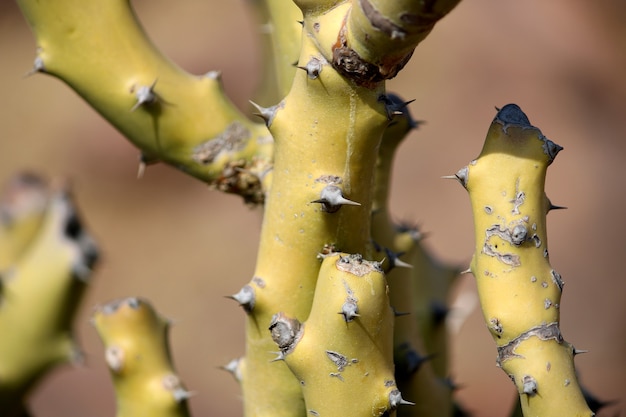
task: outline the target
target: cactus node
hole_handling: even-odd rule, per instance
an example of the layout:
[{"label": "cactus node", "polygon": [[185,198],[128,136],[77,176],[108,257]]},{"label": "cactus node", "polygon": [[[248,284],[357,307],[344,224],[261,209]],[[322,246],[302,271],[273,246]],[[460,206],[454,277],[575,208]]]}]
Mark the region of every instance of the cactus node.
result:
[{"label": "cactus node", "polygon": [[311,201],[311,203],[317,203],[321,204],[322,210],[327,213],[335,213],[344,205],[360,206],[361,204],[357,202],[348,199],[344,197],[342,190],[338,186],[334,185],[328,185],[323,188],[320,194],[320,198],[316,200]]},{"label": "cactus node", "polygon": [[255,292],[254,288],[247,284],[242,287],[239,292],[233,295],[227,296],[227,298],[230,298],[238,302],[241,307],[242,307],[247,314],[251,313],[254,308],[256,299]]},{"label": "cactus node", "polygon": [[156,78],[155,81],[150,85],[132,86],[130,92],[135,94],[136,102],[133,106],[130,111],[133,112],[138,108],[142,106],[149,106],[155,104],[160,100],[154,89],[157,82]]}]

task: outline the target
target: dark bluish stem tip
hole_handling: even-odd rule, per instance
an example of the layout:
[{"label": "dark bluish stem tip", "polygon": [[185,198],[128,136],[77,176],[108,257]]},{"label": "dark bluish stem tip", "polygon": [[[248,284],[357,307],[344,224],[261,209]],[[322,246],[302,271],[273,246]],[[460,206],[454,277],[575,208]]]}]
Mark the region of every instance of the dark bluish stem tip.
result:
[{"label": "dark bluish stem tip", "polygon": [[496,119],[503,123],[505,125],[511,124],[526,127],[530,127],[532,126],[528,118],[518,105],[514,104],[508,104],[497,111]]}]

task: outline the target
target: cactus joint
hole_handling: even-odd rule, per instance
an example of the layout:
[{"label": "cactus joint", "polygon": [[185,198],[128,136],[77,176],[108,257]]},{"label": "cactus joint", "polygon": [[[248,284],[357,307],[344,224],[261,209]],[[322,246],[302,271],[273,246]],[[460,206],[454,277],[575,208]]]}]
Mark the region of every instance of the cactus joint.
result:
[{"label": "cactus joint", "polygon": [[199,164],[206,165],[211,163],[222,154],[228,152],[237,152],[246,146],[247,141],[251,135],[250,131],[240,121],[234,121],[225,128],[223,132],[216,137],[208,140],[194,147],[193,152],[192,159]]}]

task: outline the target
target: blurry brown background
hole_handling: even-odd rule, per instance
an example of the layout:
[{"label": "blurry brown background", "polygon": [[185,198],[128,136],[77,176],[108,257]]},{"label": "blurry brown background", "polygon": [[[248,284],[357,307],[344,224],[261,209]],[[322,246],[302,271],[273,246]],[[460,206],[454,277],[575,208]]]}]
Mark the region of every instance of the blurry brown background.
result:
[{"label": "blurry brown background", "polygon": [[[626,6],[619,0],[540,0],[512,1],[464,0],[417,49],[409,66],[388,88],[416,101],[410,106],[417,119],[428,121],[404,143],[398,158],[392,199],[396,217],[418,221],[429,234],[428,245],[443,259],[467,263],[472,255],[473,236],[469,200],[463,188],[439,177],[456,171],[477,155],[496,107],[513,101],[521,106],[545,135],[566,148],[549,169],[547,191],[553,202],[570,208],[549,215],[550,260],[566,281],[561,311],[563,334],[579,348],[591,350],[576,361],[585,385],[604,399],[623,400],[601,415],[624,414],[626,395],[626,272],[626,184]],[[73,179],[78,202],[105,255],[95,275],[76,327],[87,358],[84,367],[58,369],[33,396],[32,409],[38,417],[105,417],[114,415],[114,399],[99,340],[87,320],[94,305],[122,296],[139,295],[151,299],[162,313],[178,321],[170,336],[177,367],[189,388],[198,394],[190,401],[195,415],[239,416],[241,412],[240,388],[218,366],[243,353],[243,312],[223,296],[237,291],[252,275],[261,214],[243,206],[237,198],[208,191],[202,184],[166,167],[150,167],[142,180],[135,179],[138,152],[58,80],[42,75],[24,78],[36,53],[32,35],[12,1],[0,4],[0,181],[25,168]],[[199,74],[216,68],[223,71],[226,90],[244,110],[259,81],[258,31],[244,1],[134,1],[142,21],[157,44],[183,68]],[[477,310],[473,312],[455,337],[453,378],[462,386],[457,395],[475,416],[505,417],[515,397],[511,383],[495,365],[495,348]],[[459,290],[468,295],[475,290],[472,276],[461,277]]]}]

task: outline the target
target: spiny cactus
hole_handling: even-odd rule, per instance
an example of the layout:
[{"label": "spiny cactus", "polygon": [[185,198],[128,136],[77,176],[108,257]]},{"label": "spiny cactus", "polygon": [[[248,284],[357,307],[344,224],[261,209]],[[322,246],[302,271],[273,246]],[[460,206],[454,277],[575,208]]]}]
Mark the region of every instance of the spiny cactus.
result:
[{"label": "spiny cactus", "polygon": [[67,185],[48,186],[41,178],[32,174],[22,174],[13,179],[5,192],[1,203],[0,242],[2,257],[2,274],[0,278],[0,368],[0,408],[3,416],[20,415],[26,408],[25,397],[46,372],[58,364],[80,361],[81,355],[73,336],[71,328],[73,320],[97,258],[97,252],[94,242],[83,228],[70,196]]},{"label": "spiny cactus", "polygon": [[[272,60],[266,69],[276,74],[254,106],[263,122],[249,120],[224,96],[218,71],[200,77],[189,75],[163,57],[145,36],[126,0],[83,2],[76,0],[17,0],[37,37],[38,50],[33,71],[60,77],[141,149],[141,168],[158,161],[166,162],[221,190],[241,195],[247,203],[262,204],[264,215],[256,266],[248,283],[232,296],[246,314],[246,354],[225,366],[242,385],[245,416],[300,417],[305,416],[394,415],[399,405],[417,402],[400,415],[449,416],[453,412],[446,354],[446,300],[458,268],[441,265],[422,247],[417,228],[393,225],[387,206],[391,162],[398,142],[415,124],[406,111],[407,104],[386,92],[386,81],[398,74],[433,27],[459,0],[409,1],[357,0],[347,1],[295,0],[293,4],[268,0],[255,3],[260,15],[268,20]],[[479,160],[457,174],[474,199],[485,198],[474,208],[481,240],[472,266],[481,283],[515,275],[527,256],[536,267],[525,285],[544,296],[542,313],[521,324],[513,321],[528,304],[514,304],[501,287],[497,302],[513,310],[501,310],[481,288],[485,317],[500,347],[500,364],[515,381],[526,402],[525,414],[556,414],[552,385],[561,383],[579,407],[573,368],[567,368],[564,355],[537,362],[554,381],[547,382],[537,367],[520,370],[532,356],[531,348],[573,354],[558,332],[559,276],[544,265],[545,222],[541,216],[550,207],[543,193],[543,176],[549,159],[535,156],[537,151],[522,145],[524,166],[508,156],[500,161],[489,140]],[[165,339],[167,324],[144,302],[133,298],[106,305],[93,318],[104,342],[118,397],[118,415],[187,415],[187,392],[172,369]],[[522,139],[539,132],[509,106],[499,112],[493,133]],[[488,187],[501,180],[506,194],[483,194],[475,179],[504,167],[517,169],[512,185],[504,174],[486,182]],[[542,139],[546,151],[552,159],[559,148]],[[394,319],[394,309],[411,313],[415,317]],[[525,174],[537,176],[529,182],[535,187],[532,201]],[[389,288],[382,269],[389,273]],[[487,163],[495,156],[495,168]]]},{"label": "spiny cactus", "polygon": [[556,208],[547,197],[544,190],[546,171],[562,148],[544,136],[530,121],[517,105],[509,104],[499,110],[490,127],[480,156],[453,176],[467,189],[471,200],[474,219],[476,248],[471,264],[471,270],[476,279],[485,323],[497,345],[497,364],[513,381],[519,393],[524,416],[593,416],[581,392],[574,369],[573,358],[578,351],[562,337],[559,324],[561,295],[564,283],[559,273],[551,267],[548,254],[546,214]]},{"label": "spiny cactus", "polygon": [[[278,359],[284,360],[301,385],[307,413],[314,416],[337,415],[366,416],[379,416],[389,412],[402,404],[411,404],[401,398],[394,379],[392,338],[394,315],[387,296],[388,290],[383,271],[377,262],[366,261],[359,255],[332,253],[325,255],[317,282],[313,304],[308,319],[302,323],[281,313],[274,315],[270,327],[273,339],[279,347]],[[357,392],[361,401],[349,401]]]},{"label": "spiny cactus", "polygon": [[115,386],[117,402],[117,417],[189,417],[187,400],[190,395],[173,368],[167,339],[170,322],[159,315],[147,301],[132,297],[113,301],[97,308],[92,320],[105,346],[105,359],[111,373]]}]

